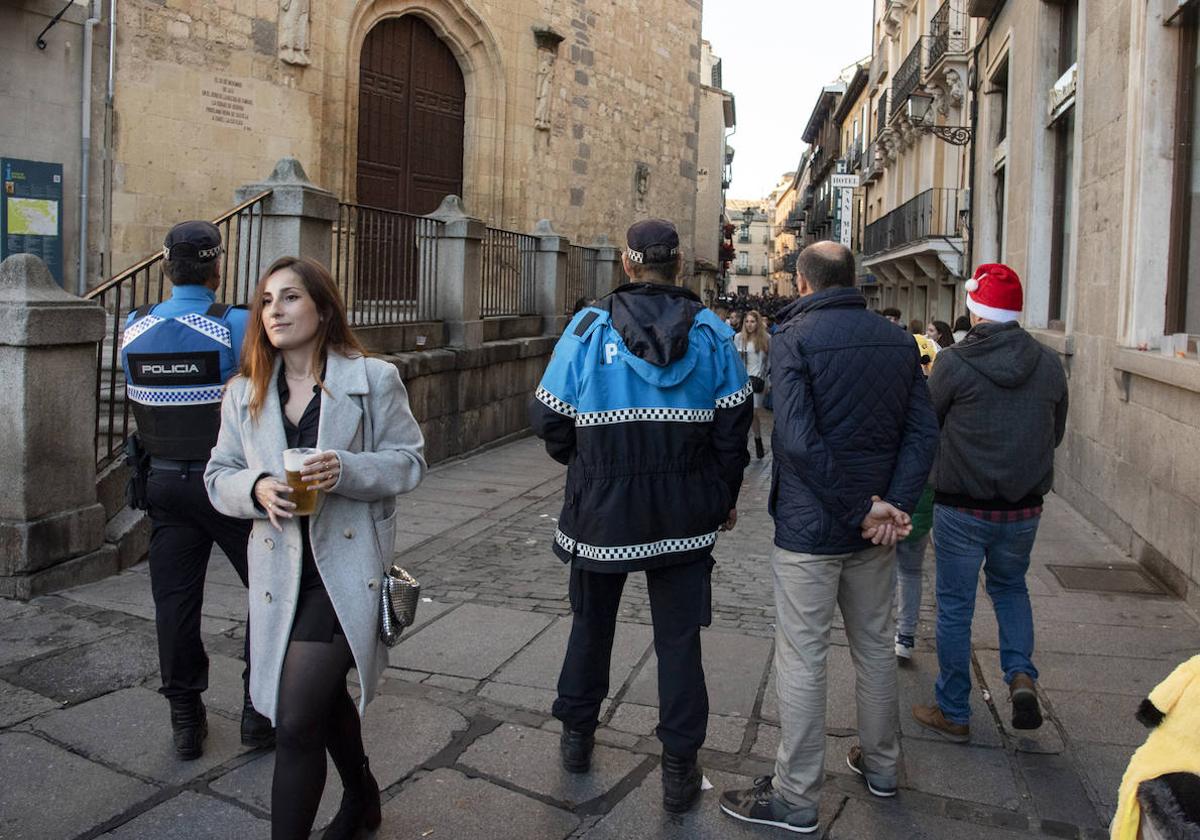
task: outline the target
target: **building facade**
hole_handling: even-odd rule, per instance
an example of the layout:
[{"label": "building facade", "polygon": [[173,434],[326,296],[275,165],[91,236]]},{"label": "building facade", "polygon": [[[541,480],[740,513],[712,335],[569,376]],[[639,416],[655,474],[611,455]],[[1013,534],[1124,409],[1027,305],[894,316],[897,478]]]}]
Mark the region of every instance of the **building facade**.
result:
[{"label": "building facade", "polygon": [[[91,237],[85,270],[88,285],[159,248],[164,230],[180,218],[215,215],[230,208],[236,186],[262,179],[286,154],[300,158],[312,180],[347,201],[421,214],[434,210],[445,194],[460,193],[469,212],[495,226],[527,232],[544,217],[577,242],[590,242],[602,233],[617,242],[630,220],[667,215],[678,223],[685,252],[693,253],[701,97],[701,5],[687,0],[579,0],[550,4],[537,0],[335,0],[327,2],[147,0],[78,3],[44,37],[44,51],[32,43],[56,9],[39,0],[19,0],[0,6],[0,72],[13,81],[0,94],[6,119],[0,130],[0,156],[62,163],[68,241],[78,229],[80,127],[85,54],[90,74],[91,175],[87,214]],[[111,97],[107,88],[109,38],[115,43]]]},{"label": "building facade", "polygon": [[720,280],[724,277],[725,269],[720,252],[724,239],[725,201],[732,175],[727,133],[737,125],[734,95],[722,87],[722,60],[713,54],[711,44],[704,40],[701,44],[700,132],[697,165],[694,276],[698,290],[706,299],[720,292]]},{"label": "building facade", "polygon": [[735,229],[732,239],[735,256],[731,267],[726,292],[740,296],[761,295],[771,290],[770,259],[774,248],[773,241],[772,220],[767,202],[762,201],[730,199],[726,202],[726,214]]}]

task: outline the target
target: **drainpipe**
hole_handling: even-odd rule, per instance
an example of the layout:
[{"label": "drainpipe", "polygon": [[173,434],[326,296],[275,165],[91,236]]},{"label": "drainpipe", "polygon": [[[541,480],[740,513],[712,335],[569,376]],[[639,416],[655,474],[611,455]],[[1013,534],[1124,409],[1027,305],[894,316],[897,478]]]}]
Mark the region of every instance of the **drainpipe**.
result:
[{"label": "drainpipe", "polygon": [[99,23],[100,0],[91,0],[89,16],[84,25],[83,49],[81,121],[80,222],[79,251],[77,293],[81,296],[87,291],[88,219],[89,195],[89,164],[91,140],[91,70],[93,51],[93,35],[95,26]]}]

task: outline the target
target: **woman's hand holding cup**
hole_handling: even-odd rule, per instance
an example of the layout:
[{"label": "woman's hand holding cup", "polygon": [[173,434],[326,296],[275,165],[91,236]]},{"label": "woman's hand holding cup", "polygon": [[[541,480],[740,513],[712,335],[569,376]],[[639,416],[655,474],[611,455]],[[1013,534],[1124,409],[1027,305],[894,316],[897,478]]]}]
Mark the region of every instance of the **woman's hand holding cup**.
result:
[{"label": "woman's hand holding cup", "polygon": [[340,477],[341,465],[338,455],[333,451],[323,451],[304,459],[301,476],[307,484],[309,488],[314,490],[329,491],[336,485]]},{"label": "woman's hand holding cup", "polygon": [[273,476],[264,476],[258,480],[254,486],[253,494],[259,505],[265,510],[272,525],[277,530],[282,531],[282,520],[292,518],[296,506],[289,498],[292,491],[291,487],[285,482]]}]

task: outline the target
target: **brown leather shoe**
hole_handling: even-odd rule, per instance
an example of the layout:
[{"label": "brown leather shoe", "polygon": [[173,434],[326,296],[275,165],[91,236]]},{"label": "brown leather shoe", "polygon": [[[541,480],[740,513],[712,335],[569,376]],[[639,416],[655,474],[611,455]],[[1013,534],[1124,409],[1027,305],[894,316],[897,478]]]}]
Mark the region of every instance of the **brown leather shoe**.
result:
[{"label": "brown leather shoe", "polygon": [[954,743],[967,743],[969,739],[969,726],[964,724],[956,724],[947,720],[939,706],[934,704],[932,705],[916,705],[912,707],[913,718],[923,727]]},{"label": "brown leather shoe", "polygon": [[1040,709],[1035,685],[1031,677],[1024,673],[1018,673],[1013,678],[1010,684],[1010,698],[1012,705],[1012,725],[1014,729],[1027,730],[1039,728],[1043,722],[1043,717]]}]

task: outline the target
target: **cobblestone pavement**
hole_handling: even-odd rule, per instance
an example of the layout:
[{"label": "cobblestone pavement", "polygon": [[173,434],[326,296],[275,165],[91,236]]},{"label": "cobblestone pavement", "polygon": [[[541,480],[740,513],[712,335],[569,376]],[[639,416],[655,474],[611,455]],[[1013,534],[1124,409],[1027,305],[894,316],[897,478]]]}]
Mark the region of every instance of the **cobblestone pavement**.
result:
[{"label": "cobblestone pavement", "polygon": [[[527,439],[436,468],[418,491],[402,500],[400,557],[425,586],[418,624],[391,654],[392,667],[364,722],[369,754],[385,791],[385,819],[378,838],[744,838],[772,836],[722,817],[715,804],[718,791],[770,770],[779,734],[772,671],[773,615],[768,557],[773,530],[765,509],[770,460],[752,463],[742,495],[738,528],[718,543],[713,625],[704,638],[712,716],[702,761],[714,789],[686,816],[669,818],[660,808],[654,660],[645,587],[631,575],[615,647],[611,696],[604,707],[594,771],[584,778],[564,774],[557,765],[557,724],[548,714],[569,625],[565,570],[549,551],[564,472]],[[843,762],[854,739],[853,667],[842,634],[835,629],[829,662],[828,753],[821,836],[838,840],[936,838],[1105,837],[1122,768],[1144,735],[1132,717],[1141,696],[1200,645],[1200,620],[1186,605],[1161,595],[1101,594],[1065,589],[1049,565],[1137,568],[1064,503],[1050,500],[1030,576],[1038,633],[1038,659],[1047,724],[1034,734],[1009,731],[993,613],[982,595],[975,622],[976,687],[971,746],[956,746],[926,737],[911,722],[906,709],[931,697],[937,661],[932,646],[932,563],[926,563],[927,594],[915,661],[899,672],[903,760],[900,797],[887,803],[870,798]],[[157,667],[148,577],[143,565],[114,578],[25,604],[0,601],[0,838],[267,838],[272,752],[242,749],[237,738],[245,597],[227,564],[214,557],[207,587],[203,626],[212,661],[209,737],[204,758],[187,764],[172,759],[166,704],[154,691]],[[341,793],[332,770],[317,829],[330,819]]]}]

